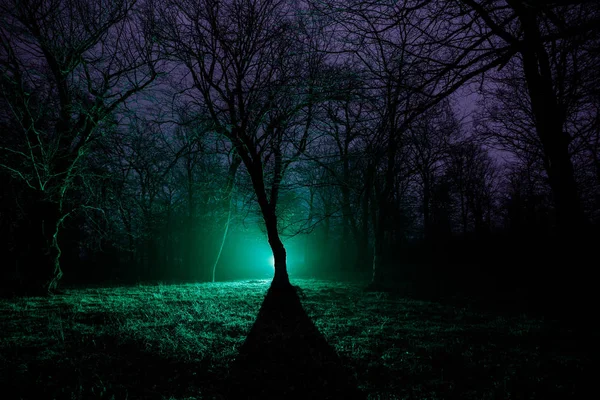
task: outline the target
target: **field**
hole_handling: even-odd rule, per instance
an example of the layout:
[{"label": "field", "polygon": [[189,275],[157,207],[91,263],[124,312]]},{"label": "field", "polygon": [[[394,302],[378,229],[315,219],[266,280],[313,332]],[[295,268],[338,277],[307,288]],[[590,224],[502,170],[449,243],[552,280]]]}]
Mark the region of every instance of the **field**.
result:
[{"label": "field", "polygon": [[592,361],[586,345],[567,327],[550,320],[523,314],[486,311],[468,302],[440,303],[410,299],[392,292],[368,292],[364,284],[294,279],[293,284],[301,288],[296,294],[267,293],[270,281],[247,281],[211,284],[155,284],[100,288],[72,288],[52,298],[24,298],[0,300],[0,380],[3,399],[150,399],[291,398],[442,399],[582,399]]}]

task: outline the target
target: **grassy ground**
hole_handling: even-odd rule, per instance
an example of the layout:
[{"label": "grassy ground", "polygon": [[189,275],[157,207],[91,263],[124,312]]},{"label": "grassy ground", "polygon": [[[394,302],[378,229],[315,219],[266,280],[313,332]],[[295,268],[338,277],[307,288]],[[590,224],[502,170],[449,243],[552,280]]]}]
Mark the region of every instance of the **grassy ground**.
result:
[{"label": "grassy ground", "polygon": [[[0,383],[5,386],[0,397],[6,399],[187,399],[243,397],[243,389],[232,396],[232,383],[262,385],[255,374],[244,383],[232,371],[240,358],[240,350],[253,327],[269,286],[269,281],[246,281],[214,284],[142,285],[127,287],[72,289],[52,298],[23,298],[0,301]],[[310,280],[296,280],[304,310],[334,352],[359,391],[368,399],[582,399],[591,366],[591,356],[574,332],[551,321],[520,314],[485,312],[466,303],[453,305],[407,299],[397,294],[364,291],[364,285]],[[277,367],[295,374],[299,360],[294,365]],[[265,330],[258,329],[254,336],[264,335]],[[288,336],[296,328],[281,333]],[[326,397],[337,397],[329,391]],[[310,345],[303,351],[310,353]]]}]

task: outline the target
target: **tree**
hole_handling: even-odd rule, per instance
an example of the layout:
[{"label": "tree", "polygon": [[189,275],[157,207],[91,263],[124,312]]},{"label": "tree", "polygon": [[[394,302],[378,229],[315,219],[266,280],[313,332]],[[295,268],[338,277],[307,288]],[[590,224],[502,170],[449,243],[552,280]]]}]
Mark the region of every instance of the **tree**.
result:
[{"label": "tree", "polygon": [[78,176],[82,174],[81,161],[86,157],[89,146],[109,128],[110,116],[135,95],[151,85],[157,77],[154,45],[149,39],[147,26],[139,26],[135,1],[123,0],[108,3],[97,0],[68,0],[22,1],[10,0],[0,4],[0,87],[1,91],[3,136],[0,145],[3,160],[0,166],[8,171],[29,189],[28,204],[34,254],[29,264],[38,268],[31,278],[50,291],[55,290],[61,277],[59,234],[63,223],[81,207],[68,200],[78,182]]},{"label": "tree", "polygon": [[[354,267],[358,268],[364,263],[368,248],[368,227],[361,226],[364,221],[368,224],[368,215],[355,213],[354,209],[361,206],[361,201],[368,192],[365,182],[369,180],[369,168],[365,168],[369,162],[369,155],[366,146],[367,138],[371,132],[369,122],[372,117],[372,102],[367,99],[365,91],[365,82],[357,71],[351,65],[341,65],[331,70],[331,74],[337,76],[338,86],[347,94],[342,98],[325,102],[314,110],[315,132],[320,138],[318,142],[318,149],[312,148],[307,153],[311,165],[322,170],[318,179],[312,176],[308,179],[311,193],[318,189],[314,187],[318,182],[319,197],[323,198],[325,186],[331,187],[335,204],[328,204],[326,214],[335,214],[335,219],[340,221],[341,231],[338,253],[342,268]],[[331,219],[327,217],[328,224]]]},{"label": "tree", "polygon": [[487,150],[477,143],[467,140],[451,144],[448,150],[449,155],[446,170],[453,194],[455,195],[458,212],[458,218],[462,233],[465,237],[469,232],[475,232],[478,237],[484,236],[490,232],[492,214],[494,210],[499,184],[498,168],[495,162],[489,155]]},{"label": "tree", "polygon": [[540,161],[533,159],[527,160],[520,160],[509,165],[504,178],[505,182],[504,196],[507,230],[515,237],[525,237],[529,235],[542,236],[552,231],[549,226],[551,221],[551,192]]},{"label": "tree", "polygon": [[198,115],[208,115],[207,122],[215,132],[227,138],[251,178],[253,190],[263,218],[275,262],[274,286],[289,286],[286,264],[286,252],[279,233],[277,207],[281,187],[286,170],[305,150],[310,135],[311,107],[331,90],[318,79],[319,65],[323,65],[325,56],[315,57],[309,42],[301,40],[302,27],[292,6],[284,1],[247,1],[243,0],[203,1],[173,0],[156,7],[153,18],[160,27],[159,34],[164,54],[176,62],[185,76],[182,91],[184,97],[198,108]]},{"label": "tree", "polygon": [[[597,114],[597,101],[594,91],[598,85],[595,73],[600,63],[600,57],[592,51],[593,44],[574,39],[564,39],[547,47],[555,89],[557,102],[564,111],[563,129],[568,138],[568,154],[574,169],[574,175],[580,199],[584,202],[582,209],[588,219],[597,207],[594,203],[595,182],[594,175],[595,167],[594,162],[598,138],[594,121]],[[543,144],[537,132],[534,113],[525,78],[522,73],[523,61],[520,57],[513,57],[502,70],[487,74],[486,84],[481,86],[479,91],[482,97],[479,107],[477,134],[486,139],[488,144],[502,151],[508,151],[529,169],[531,161],[537,164],[549,183],[546,166],[548,162]]]},{"label": "tree", "polygon": [[430,239],[433,233],[433,222],[432,207],[438,207],[434,202],[434,191],[444,175],[444,164],[448,157],[450,146],[460,132],[459,122],[452,111],[449,101],[444,101],[426,112],[412,123],[408,130],[409,157],[411,168],[417,176],[417,181],[420,187],[421,207],[423,218],[423,231],[425,239]]},{"label": "tree", "polygon": [[367,94],[363,98],[371,103],[372,117],[375,121],[372,134],[372,167],[366,169],[375,175],[366,179],[372,183],[375,190],[368,195],[373,194],[376,202],[372,204],[373,244],[372,284],[377,287],[382,281],[384,267],[387,261],[386,248],[390,245],[394,227],[395,206],[399,204],[398,194],[407,182],[406,166],[403,161],[406,155],[406,134],[411,122],[439,100],[432,100],[427,94],[432,87],[427,87],[422,61],[414,55],[421,51],[418,46],[420,28],[409,23],[418,17],[418,10],[408,1],[394,3],[355,2],[331,3],[321,6],[321,12],[336,21],[344,35],[344,50],[353,55]]},{"label": "tree", "polygon": [[473,0],[464,0],[457,5],[446,4],[453,17],[467,19],[474,38],[463,50],[474,52],[480,49],[493,38],[490,56],[484,64],[504,66],[517,55],[520,59],[522,76],[525,80],[536,132],[543,148],[544,164],[552,190],[557,214],[557,223],[565,237],[578,233],[585,221],[577,186],[573,165],[569,152],[569,146],[572,139],[566,130],[567,106],[561,93],[565,90],[577,90],[578,82],[565,82],[560,70],[553,70],[553,49],[562,47],[566,42],[570,45],[587,41],[598,35],[600,13],[597,2],[583,1],[553,1],[549,2],[510,0],[502,1],[492,0],[480,2]]}]

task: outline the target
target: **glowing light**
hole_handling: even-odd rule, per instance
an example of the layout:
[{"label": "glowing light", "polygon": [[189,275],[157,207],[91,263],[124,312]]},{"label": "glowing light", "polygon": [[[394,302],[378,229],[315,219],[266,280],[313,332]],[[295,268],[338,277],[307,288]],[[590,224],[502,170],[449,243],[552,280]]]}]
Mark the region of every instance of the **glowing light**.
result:
[{"label": "glowing light", "polygon": [[270,256],[269,257],[269,265],[273,267],[273,268],[275,267],[275,263],[274,256],[272,255]]}]

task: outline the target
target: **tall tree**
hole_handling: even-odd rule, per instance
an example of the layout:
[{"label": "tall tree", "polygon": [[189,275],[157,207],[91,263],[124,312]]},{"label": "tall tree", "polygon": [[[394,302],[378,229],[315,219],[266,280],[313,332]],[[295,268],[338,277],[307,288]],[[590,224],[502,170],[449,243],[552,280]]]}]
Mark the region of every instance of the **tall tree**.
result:
[{"label": "tall tree", "polygon": [[[583,209],[588,219],[597,207],[594,202],[596,168],[594,163],[598,140],[597,128],[594,122],[597,117],[597,97],[593,94],[599,85],[596,72],[600,63],[600,56],[591,50],[594,46],[594,42],[583,42],[576,38],[562,40],[548,46],[548,56],[553,77],[557,103],[564,109],[563,131],[568,138],[568,154],[572,163],[579,196],[584,203]],[[521,57],[513,57],[501,71],[494,71],[487,74],[485,83],[479,90],[481,97],[477,127],[477,134],[489,140],[488,143],[498,149],[509,152],[524,164],[530,163],[533,158],[549,182],[546,166],[548,162],[543,143],[537,132],[534,112],[528,90],[526,79],[523,75],[523,61]]]},{"label": "tall tree", "polygon": [[452,191],[456,198],[459,224],[463,235],[473,231],[479,237],[484,236],[490,230],[492,212],[493,212],[499,184],[499,175],[496,163],[489,155],[487,150],[475,142],[467,140],[453,144],[448,150],[449,155],[446,170],[447,178],[452,186]]},{"label": "tall tree", "polygon": [[521,72],[525,81],[536,131],[543,149],[544,163],[552,190],[557,214],[557,222],[564,235],[576,234],[586,222],[578,192],[572,160],[569,153],[569,145],[572,139],[566,129],[568,104],[564,102],[563,91],[576,90],[577,82],[566,82],[560,70],[553,69],[553,49],[562,47],[566,43],[573,45],[599,35],[600,13],[597,2],[587,1],[532,1],[510,0],[503,1],[493,0],[479,2],[474,0],[464,0],[458,4],[448,5],[454,17],[468,20],[473,39],[464,49],[474,52],[482,47],[484,43],[495,43],[492,49],[495,53],[487,65],[504,65],[517,56],[521,62]]},{"label": "tall tree", "polygon": [[413,54],[419,51],[418,47],[412,47],[412,43],[418,39],[419,30],[409,24],[410,19],[417,18],[417,11],[406,1],[395,3],[365,2],[352,1],[341,4],[335,2],[321,6],[322,12],[335,20],[344,34],[343,49],[354,58],[364,80],[369,99],[372,103],[373,117],[377,121],[374,128],[373,164],[374,168],[368,170],[379,173],[372,181],[376,188],[373,192],[378,206],[372,207],[373,235],[373,267],[372,284],[377,285],[382,282],[387,249],[393,230],[393,214],[396,201],[395,195],[402,179],[398,171],[406,166],[398,164],[405,146],[405,138],[409,124],[426,109],[436,102],[423,95],[429,89],[424,87],[423,65]]},{"label": "tall tree", "polygon": [[414,172],[420,189],[421,210],[423,218],[423,231],[425,239],[430,239],[433,232],[432,226],[433,222],[432,207],[435,207],[433,198],[435,189],[444,174],[444,162],[447,160],[451,143],[456,140],[460,132],[459,122],[454,114],[449,101],[444,101],[422,115],[412,123],[408,131],[409,161],[411,168]]},{"label": "tall tree", "polygon": [[[278,228],[277,204],[284,175],[291,163],[305,151],[310,131],[306,127],[310,122],[310,111],[313,104],[330,89],[324,85],[320,85],[317,79],[318,65],[324,63],[324,56],[314,57],[312,46],[301,38],[302,26],[298,21],[299,15],[289,2],[261,0],[255,1],[239,0],[207,1],[172,0],[157,6],[153,19],[160,28],[159,34],[165,54],[178,63],[185,76],[182,83],[184,96],[198,108],[198,115],[207,115],[212,129],[229,140],[249,175],[264,222],[275,262],[274,286],[289,286],[289,281],[286,264],[286,253]],[[305,129],[298,127],[299,120],[305,123]],[[306,118],[301,117],[304,110]]]},{"label": "tall tree", "polygon": [[0,165],[21,181],[29,190],[29,201],[33,248],[32,260],[29,264],[38,268],[31,278],[52,292],[61,278],[59,235],[64,220],[77,211],[78,205],[69,202],[69,196],[77,185],[77,177],[82,173],[81,160],[86,157],[90,144],[106,131],[110,116],[136,94],[149,86],[157,77],[154,46],[148,38],[146,27],[139,25],[135,11],[137,2],[126,0],[108,2],[97,0],[54,0],[34,1],[8,0],[0,4],[0,84],[4,131],[0,146],[3,161]]}]

